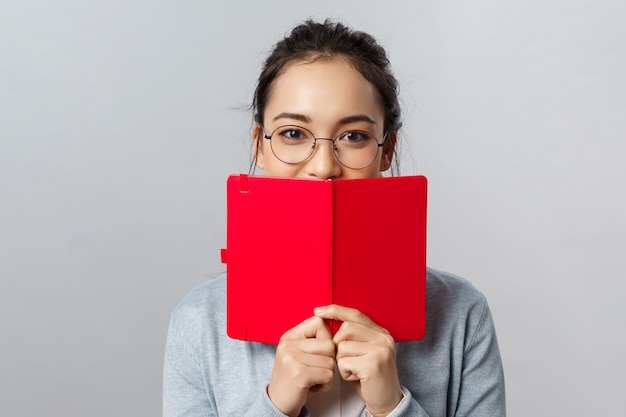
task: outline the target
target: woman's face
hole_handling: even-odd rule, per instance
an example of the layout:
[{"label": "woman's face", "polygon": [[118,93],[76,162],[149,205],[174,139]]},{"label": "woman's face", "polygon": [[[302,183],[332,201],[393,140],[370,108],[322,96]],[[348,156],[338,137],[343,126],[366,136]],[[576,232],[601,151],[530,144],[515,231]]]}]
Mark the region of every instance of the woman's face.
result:
[{"label": "woman's face", "polygon": [[277,128],[284,125],[296,125],[307,129],[317,138],[334,138],[343,132],[357,130],[371,133],[381,142],[383,137],[384,113],[375,87],[346,61],[341,59],[334,60],[291,64],[274,82],[265,111],[263,123],[264,131],[255,130],[255,144],[258,148],[256,164],[267,176],[328,179],[345,179],[375,177],[391,166],[392,150],[383,152],[387,147],[379,149],[375,159],[369,166],[363,169],[353,169],[345,167],[337,160],[333,151],[332,140],[318,140],[314,151],[310,158],[299,164],[287,164],[276,158],[271,149],[269,140],[263,138],[264,134],[269,135]]}]

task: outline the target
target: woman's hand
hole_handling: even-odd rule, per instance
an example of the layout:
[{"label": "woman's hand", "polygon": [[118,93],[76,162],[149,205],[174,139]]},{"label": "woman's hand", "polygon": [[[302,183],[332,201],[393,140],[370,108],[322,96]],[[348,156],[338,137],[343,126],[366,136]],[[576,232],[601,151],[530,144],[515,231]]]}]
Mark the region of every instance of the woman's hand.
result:
[{"label": "woman's hand", "polygon": [[387,330],[379,326],[358,310],[335,305],[332,305],[315,309],[315,315],[320,318],[338,320],[343,322],[333,339],[337,347],[336,359],[338,368],[343,379],[349,381],[354,381],[356,390],[365,404],[370,413],[375,416],[385,416],[395,409],[403,397],[398,377],[395,353],[395,342]]},{"label": "woman's hand", "polygon": [[315,316],[304,321],[284,334],[281,338],[278,345],[272,374],[268,389],[269,398],[282,413],[294,417],[298,416],[307,399],[310,392],[321,392],[330,390],[334,379],[335,359],[335,347],[330,330],[323,319]]}]

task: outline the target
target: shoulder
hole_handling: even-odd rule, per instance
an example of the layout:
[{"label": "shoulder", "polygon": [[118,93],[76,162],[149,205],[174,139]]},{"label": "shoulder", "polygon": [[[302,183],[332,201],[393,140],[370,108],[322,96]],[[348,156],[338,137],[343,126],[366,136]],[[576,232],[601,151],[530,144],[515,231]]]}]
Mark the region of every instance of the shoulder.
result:
[{"label": "shoulder", "polygon": [[170,330],[188,337],[191,335],[200,335],[205,332],[220,328],[219,324],[225,322],[225,275],[221,274],[193,288],[181,301],[175,308],[171,316]]},{"label": "shoulder", "polygon": [[427,289],[427,296],[429,299],[438,300],[442,302],[452,302],[456,304],[464,304],[471,305],[477,303],[486,303],[485,296],[468,280],[457,275],[427,267],[426,281]]},{"label": "shoulder", "polygon": [[427,306],[427,328],[437,328],[445,332],[450,331],[459,335],[463,334],[467,342],[479,329],[484,328],[484,324],[491,321],[491,315],[486,297],[471,282],[464,278],[453,274],[429,268],[427,272],[427,288],[426,292]]}]

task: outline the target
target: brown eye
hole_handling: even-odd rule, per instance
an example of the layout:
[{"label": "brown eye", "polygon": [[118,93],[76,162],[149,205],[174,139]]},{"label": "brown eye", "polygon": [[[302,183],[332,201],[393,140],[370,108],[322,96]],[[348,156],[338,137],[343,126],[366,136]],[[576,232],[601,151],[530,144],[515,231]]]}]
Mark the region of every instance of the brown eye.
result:
[{"label": "brown eye", "polygon": [[286,139],[295,140],[305,140],[307,139],[307,135],[303,132],[297,129],[289,128],[279,132],[280,136],[281,136]]},{"label": "brown eye", "polygon": [[368,133],[360,131],[348,131],[343,133],[343,134],[339,136],[339,139],[351,142],[364,142],[368,141],[371,137]]}]

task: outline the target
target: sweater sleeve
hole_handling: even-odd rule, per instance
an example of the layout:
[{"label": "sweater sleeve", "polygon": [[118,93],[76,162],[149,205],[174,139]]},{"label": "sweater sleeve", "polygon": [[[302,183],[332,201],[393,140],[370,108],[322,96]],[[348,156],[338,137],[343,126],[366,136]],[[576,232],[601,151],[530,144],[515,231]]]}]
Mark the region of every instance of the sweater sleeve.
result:
[{"label": "sweater sleeve", "polygon": [[485,297],[464,279],[435,271],[431,278],[427,328],[427,336],[421,341],[398,344],[398,364],[405,397],[390,417],[417,417],[436,416],[459,417],[506,416],[503,370],[493,320]]},{"label": "sweater sleeve", "polygon": [[[395,409],[387,417],[430,417],[428,413],[418,404],[416,400],[412,398],[410,391],[406,388],[402,387],[404,397]],[[363,417],[369,417],[366,413]]]},{"label": "sweater sleeve", "polygon": [[173,315],[171,320],[166,343],[163,374],[163,417],[217,417],[218,415],[207,393],[206,382],[202,374],[200,360],[193,352],[185,342],[177,325],[177,318]]},{"label": "sweater sleeve", "polygon": [[489,416],[506,417],[504,377],[503,370],[494,324],[487,302],[483,297],[481,309],[477,309],[477,319],[470,316],[468,322],[472,329],[468,334],[468,338],[464,349],[462,375],[459,397],[455,416],[471,416],[476,417]]},{"label": "sweater sleeve", "polygon": [[[480,318],[477,323],[464,353],[462,377],[460,385],[459,397],[456,410],[449,410],[450,415],[462,417],[506,417],[504,378],[500,355],[493,322],[488,306],[485,299]],[[403,387],[404,398],[398,406],[388,417],[429,417],[429,415],[411,395],[410,391]],[[472,324],[471,316],[468,321]]]},{"label": "sweater sleeve", "polygon": [[[210,371],[201,348],[204,344],[201,337],[202,331],[201,327],[207,324],[198,318],[196,313],[187,308],[177,308],[172,316],[166,342],[163,375],[163,417],[218,417],[221,413],[213,396],[214,389],[209,376]],[[248,417],[286,417],[272,403],[265,390],[260,390],[255,399],[251,399],[248,405],[239,404],[240,408],[238,415]]]}]

